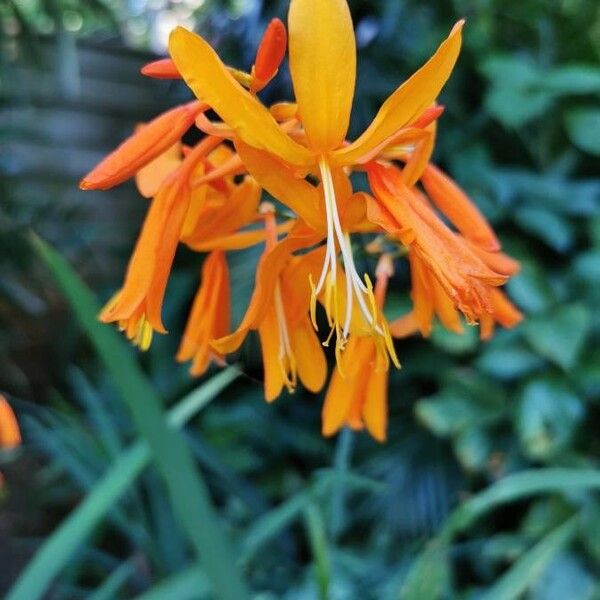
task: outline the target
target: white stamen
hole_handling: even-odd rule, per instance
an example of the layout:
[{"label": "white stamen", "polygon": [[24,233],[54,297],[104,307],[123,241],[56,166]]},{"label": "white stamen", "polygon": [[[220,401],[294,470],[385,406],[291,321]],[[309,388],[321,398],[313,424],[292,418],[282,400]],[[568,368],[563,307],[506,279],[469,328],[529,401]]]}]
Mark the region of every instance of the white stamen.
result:
[{"label": "white stamen", "polygon": [[335,241],[336,237],[341,251],[346,275],[346,311],[342,335],[344,340],[348,337],[351,322],[353,303],[353,292],[357,299],[361,312],[369,324],[374,327],[377,332],[382,333],[368,307],[364,297],[370,291],[359,276],[354,263],[349,236],[343,232],[338,212],[333,181],[330,169],[326,159],[322,157],[319,162],[325,203],[327,222],[327,250],[322,272],[316,290],[316,294],[320,291],[325,281],[328,267],[332,270],[332,281],[336,282],[336,258]]}]

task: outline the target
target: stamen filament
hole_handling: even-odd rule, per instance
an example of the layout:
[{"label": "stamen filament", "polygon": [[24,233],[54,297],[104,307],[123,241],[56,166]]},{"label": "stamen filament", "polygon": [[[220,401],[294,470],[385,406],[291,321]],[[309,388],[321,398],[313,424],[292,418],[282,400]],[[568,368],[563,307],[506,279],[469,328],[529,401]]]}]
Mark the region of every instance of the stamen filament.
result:
[{"label": "stamen filament", "polygon": [[[378,333],[383,334],[382,330],[377,324],[376,314],[370,311],[364,297],[372,293],[359,276],[355,266],[350,243],[349,235],[343,231],[337,207],[334,184],[330,168],[325,157],[320,157],[319,164],[324,197],[327,222],[327,249],[322,271],[314,293],[319,294],[329,274],[329,286],[336,287],[336,241],[340,249],[346,276],[346,307],[343,327],[339,332],[339,323],[337,314],[333,316],[339,343],[343,349],[350,331],[353,306],[353,296],[355,296],[362,314],[367,321]],[[326,288],[326,295],[325,308],[331,325],[332,318],[331,311],[331,291]],[[334,298],[334,311],[337,312],[337,303]]]}]

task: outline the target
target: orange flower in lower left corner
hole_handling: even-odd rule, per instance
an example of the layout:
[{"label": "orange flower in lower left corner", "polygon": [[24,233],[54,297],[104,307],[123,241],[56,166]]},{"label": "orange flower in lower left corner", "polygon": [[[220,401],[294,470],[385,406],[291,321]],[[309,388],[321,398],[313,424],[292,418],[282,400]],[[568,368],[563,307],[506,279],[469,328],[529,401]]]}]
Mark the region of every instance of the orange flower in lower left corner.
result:
[{"label": "orange flower in lower left corner", "polygon": [[17,420],[14,413],[7,400],[0,393],[0,448],[11,448],[17,446],[21,443],[21,435]]}]

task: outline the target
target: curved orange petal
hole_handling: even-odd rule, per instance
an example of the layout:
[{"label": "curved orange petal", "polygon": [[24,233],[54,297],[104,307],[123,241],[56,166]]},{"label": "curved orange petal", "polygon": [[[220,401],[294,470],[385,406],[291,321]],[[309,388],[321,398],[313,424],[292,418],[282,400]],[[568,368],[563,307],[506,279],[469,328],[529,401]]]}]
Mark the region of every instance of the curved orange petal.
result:
[{"label": "curved orange petal", "polygon": [[478,209],[459,186],[453,180],[432,164],[428,164],[421,175],[421,181],[430,198],[435,204],[448,218],[465,237],[487,251],[499,251],[500,243],[488,222]]},{"label": "curved orange petal", "polygon": [[178,26],[171,34],[169,44],[169,51],[179,71],[196,96],[209,104],[215,111],[236,133],[246,143],[257,148],[269,151],[290,164],[304,166],[314,163],[311,153],[284,133],[266,108],[249,92],[236,81],[207,42],[199,36]]},{"label": "curved orange petal", "polygon": [[313,327],[305,313],[304,318],[299,321],[295,326],[291,328],[290,335],[292,350],[296,360],[297,369],[299,377],[305,388],[314,393],[319,392],[324,385],[327,374],[327,364],[321,343],[317,336]]},{"label": "curved orange petal", "polygon": [[434,102],[451,74],[459,54],[461,45],[461,32],[464,21],[459,21],[453,28],[448,37],[439,47],[432,57],[386,100],[369,126],[358,139],[351,144],[335,152],[335,160],[338,164],[351,165],[385,140],[416,119]]},{"label": "curved orange petal", "polygon": [[266,191],[293,211],[311,227],[316,231],[324,231],[326,226],[325,219],[322,209],[321,193],[313,186],[303,179],[296,178],[290,169],[267,152],[255,148],[238,140],[235,144],[236,149],[244,164],[250,173]]},{"label": "curved orange petal", "polygon": [[387,434],[388,410],[387,402],[388,398],[387,390],[388,386],[388,371],[383,369],[379,371],[375,369],[370,373],[365,392],[365,399],[361,409],[362,418],[367,429],[372,436],[379,442],[385,442]]},{"label": "curved orange petal", "polygon": [[420,329],[416,319],[414,310],[390,322],[389,327],[390,334],[394,337],[399,338],[407,337],[415,333]]},{"label": "curved orange petal", "polygon": [[360,401],[364,394],[374,346],[370,338],[361,338],[357,336],[351,338],[342,356],[344,367],[344,375],[341,374],[340,369],[336,367],[330,382],[326,395],[322,411],[322,433],[326,436],[333,435],[346,423],[353,406]]},{"label": "curved orange petal", "polygon": [[351,16],[346,0],[291,0],[288,18],[289,40],[289,62],[294,91],[302,121],[311,147],[317,152],[327,152],[341,146],[347,133],[354,92],[356,73],[356,46]]},{"label": "curved orange petal", "polygon": [[148,123],[126,140],[80,181],[80,188],[84,190],[95,189],[108,189],[130,178],[140,169],[174,145],[191,126],[198,114],[208,107],[198,102],[194,101],[167,111]]},{"label": "curved orange petal", "polygon": [[144,198],[152,198],[158,191],[161,185],[169,174],[179,167],[182,161],[182,143],[178,140],[174,145],[138,171],[135,176],[135,180],[138,191]]},{"label": "curved orange petal", "polygon": [[268,310],[261,324],[258,329],[260,339],[263,365],[264,371],[264,388],[265,398],[267,402],[272,402],[279,396],[282,390],[284,383],[282,368],[279,357],[280,346],[279,331],[275,310]]}]

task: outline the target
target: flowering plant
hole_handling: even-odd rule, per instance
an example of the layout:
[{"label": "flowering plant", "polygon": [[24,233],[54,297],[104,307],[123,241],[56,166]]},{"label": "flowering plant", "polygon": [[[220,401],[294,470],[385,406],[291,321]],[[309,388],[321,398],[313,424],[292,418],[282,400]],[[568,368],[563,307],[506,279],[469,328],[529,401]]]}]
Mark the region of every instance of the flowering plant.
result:
[{"label": "flowering plant", "polygon": [[[115,322],[140,349],[149,348],[153,332],[166,333],[160,312],[178,243],[206,254],[199,287],[176,359],[190,362],[193,375],[203,375],[212,360],[219,363],[240,347],[250,330],[259,333],[263,357],[266,401],[277,399],[284,387],[292,392],[299,381],[312,392],[322,390],[327,378],[327,363],[323,348],[334,340],[336,363],[323,406],[323,433],[330,436],[345,425],[366,429],[381,442],[387,435],[387,375],[390,364],[400,367],[392,339],[414,334],[429,335],[434,317],[452,331],[463,332],[463,317],[469,325],[479,324],[482,339],[491,337],[496,323],[512,328],[522,317],[500,288],[518,269],[518,263],[505,254],[488,222],[457,184],[431,162],[437,128],[443,109],[436,99],[452,71],[460,51],[463,21],[458,22],[430,59],[385,101],[365,131],[354,142],[347,139],[356,75],[356,45],[350,13],[345,0],[291,0],[288,18],[289,41],[284,24],[276,18],[268,25],[249,73],[226,65],[203,38],[180,27],[171,32],[168,58],[146,65],[141,72],[153,78],[183,78],[198,99],[168,111],[142,126],[82,180],[81,189],[107,189],[135,176],[139,192],[152,200],[123,284],[101,313],[102,322]],[[229,311],[230,297],[227,252],[261,244],[264,250],[257,269],[254,291],[242,322],[231,332]],[[413,310],[389,323],[384,314],[386,290],[396,261],[406,258],[410,267]],[[265,106],[256,95],[276,76],[289,42],[289,62],[295,100]],[[358,272],[354,257],[356,233],[378,261],[373,277]],[[180,140],[191,126],[205,134],[195,146],[184,145]],[[370,191],[355,191],[352,173],[366,172]],[[321,341],[318,336],[321,305],[329,328]],[[263,190],[280,204],[261,201]],[[220,120],[209,120],[208,111],[214,111]]]}]

